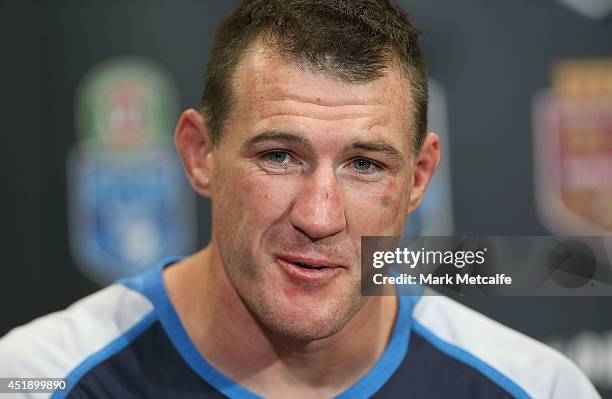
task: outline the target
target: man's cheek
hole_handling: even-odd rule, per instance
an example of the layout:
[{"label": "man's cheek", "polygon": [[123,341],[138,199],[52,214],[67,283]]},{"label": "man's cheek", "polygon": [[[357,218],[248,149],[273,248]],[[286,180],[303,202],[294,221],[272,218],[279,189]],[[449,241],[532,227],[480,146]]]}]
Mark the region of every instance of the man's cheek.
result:
[{"label": "man's cheek", "polygon": [[264,174],[242,173],[234,190],[234,195],[240,202],[237,207],[245,213],[242,216],[250,222],[259,225],[264,222],[276,219],[286,211],[290,205],[292,200],[293,185],[290,178],[279,176]]},{"label": "man's cheek", "polygon": [[394,235],[401,234],[402,226],[401,221],[404,217],[405,208],[404,203],[408,201],[396,190],[391,187],[384,187],[379,190],[365,190],[359,195],[355,195],[350,198],[346,206],[347,216],[349,226],[353,226],[353,231],[358,230],[360,236],[375,235]]}]

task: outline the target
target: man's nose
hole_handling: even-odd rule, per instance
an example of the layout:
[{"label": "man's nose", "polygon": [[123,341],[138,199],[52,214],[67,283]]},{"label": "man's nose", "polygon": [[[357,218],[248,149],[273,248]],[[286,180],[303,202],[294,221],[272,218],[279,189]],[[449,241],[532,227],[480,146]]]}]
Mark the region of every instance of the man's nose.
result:
[{"label": "man's nose", "polygon": [[312,239],[319,239],[334,235],[346,229],[346,220],[343,195],[332,167],[319,166],[306,176],[299,191],[290,215],[291,223]]}]

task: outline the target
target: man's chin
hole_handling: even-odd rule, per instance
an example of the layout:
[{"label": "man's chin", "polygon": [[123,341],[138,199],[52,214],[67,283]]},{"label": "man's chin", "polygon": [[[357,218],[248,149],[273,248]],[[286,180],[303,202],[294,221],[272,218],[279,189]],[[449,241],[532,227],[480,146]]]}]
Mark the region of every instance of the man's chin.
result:
[{"label": "man's chin", "polygon": [[268,323],[267,327],[273,335],[283,339],[305,344],[314,341],[325,339],[337,333],[343,328],[346,323],[339,323],[338,321],[316,322],[306,322],[308,323],[291,321],[283,322],[279,320],[279,321],[272,323]]},{"label": "man's chin", "polygon": [[294,341],[306,343],[311,341],[325,339],[337,333],[344,328],[363,305],[362,301],[358,301],[351,303],[335,304],[311,302],[313,303],[304,303],[296,302],[288,304],[281,309],[277,308],[273,311],[269,312],[260,319],[270,332],[280,337]]}]

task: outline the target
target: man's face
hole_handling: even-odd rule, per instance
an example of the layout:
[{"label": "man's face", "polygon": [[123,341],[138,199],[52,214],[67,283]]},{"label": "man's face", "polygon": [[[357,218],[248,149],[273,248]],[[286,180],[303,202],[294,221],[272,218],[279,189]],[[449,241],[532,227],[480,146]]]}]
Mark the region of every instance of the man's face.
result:
[{"label": "man's face", "polygon": [[255,46],[242,60],[234,76],[233,95],[237,102],[232,108],[224,128],[223,137],[213,151],[213,172],[211,182],[211,194],[213,206],[213,239],[217,246],[227,275],[238,294],[256,317],[275,333],[301,340],[319,339],[336,333],[353,317],[366,301],[360,294],[360,238],[369,235],[400,235],[408,212],[412,175],[409,97],[407,85],[397,69],[391,69],[386,76],[370,83],[346,83],[281,60],[262,47]]}]

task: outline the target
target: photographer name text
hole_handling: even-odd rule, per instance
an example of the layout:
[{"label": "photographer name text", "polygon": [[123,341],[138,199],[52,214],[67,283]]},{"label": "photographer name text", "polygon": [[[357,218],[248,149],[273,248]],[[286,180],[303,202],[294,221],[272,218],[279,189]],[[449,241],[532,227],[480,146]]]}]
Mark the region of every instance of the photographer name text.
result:
[{"label": "photographer name text", "polygon": [[461,284],[474,285],[512,285],[512,278],[502,273],[497,274],[488,276],[479,275],[459,274],[454,275],[446,274],[441,276],[429,274],[421,274],[417,276],[406,274],[402,274],[394,276],[385,276],[382,274],[375,274],[372,279],[375,285],[419,285],[440,286]]}]

